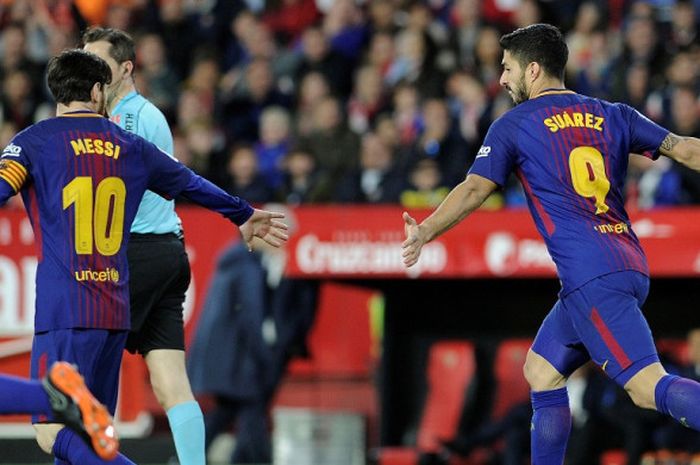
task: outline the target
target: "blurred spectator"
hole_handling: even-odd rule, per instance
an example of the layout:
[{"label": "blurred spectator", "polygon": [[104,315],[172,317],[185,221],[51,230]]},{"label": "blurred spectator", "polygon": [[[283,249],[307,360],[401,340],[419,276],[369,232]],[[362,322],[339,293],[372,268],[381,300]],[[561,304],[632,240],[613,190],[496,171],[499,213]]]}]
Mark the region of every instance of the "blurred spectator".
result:
[{"label": "blurred spectator", "polygon": [[396,53],[395,58],[387,73],[387,79],[390,85],[395,85],[401,82],[409,83],[415,86],[423,97],[440,97],[443,93],[444,75],[434,65],[434,55],[430,55],[425,35],[419,31],[405,29],[398,33],[395,40],[395,47]]},{"label": "blurred spectator", "polygon": [[435,161],[431,159],[424,159],[417,163],[410,173],[409,178],[409,188],[401,192],[400,199],[401,205],[406,208],[435,208],[442,202],[449,192],[449,188],[441,184],[441,175],[439,167]]},{"label": "blurred spectator", "polygon": [[355,132],[359,134],[364,134],[372,124],[373,119],[383,108],[385,104],[384,97],[382,78],[379,72],[375,67],[369,66],[364,66],[357,71],[355,81],[355,87],[348,103],[348,117],[349,127]]},{"label": "blurred spectator", "polygon": [[309,153],[298,148],[294,148],[288,152],[283,161],[283,179],[282,184],[277,193],[277,199],[289,205],[298,205],[306,203],[315,203],[318,199],[318,174],[316,170],[316,163],[314,157]]},{"label": "blurred spectator", "polygon": [[276,39],[283,43],[291,42],[300,36],[318,19],[319,13],[314,0],[281,0],[270,2],[272,5],[263,17],[263,22],[275,33]]},{"label": "blurred spectator", "polygon": [[592,58],[590,47],[590,41],[594,32],[603,27],[603,19],[600,4],[594,1],[585,1],[579,6],[576,16],[573,29],[566,34],[566,41],[569,48],[569,59],[566,67],[567,73],[572,76],[576,76],[590,65]]},{"label": "blurred spectator", "polygon": [[[672,119],[669,129],[675,133],[682,136],[691,136],[696,137],[700,135],[700,109],[694,89],[686,86],[675,88],[675,90],[672,96],[671,107],[671,115]],[[678,163],[673,163],[673,172],[678,176],[680,195],[679,203],[686,204],[696,204],[700,203],[700,174]]]},{"label": "blurred spectator", "polygon": [[374,0],[369,3],[368,9],[370,25],[374,33],[381,32],[385,32],[391,34],[395,33],[397,28],[396,19],[396,4],[391,0]]},{"label": "blurred spectator", "polygon": [[332,0],[332,4],[327,12],[323,22],[323,29],[325,36],[329,38],[332,49],[337,51],[353,62],[357,60],[362,52],[368,33],[368,28],[364,20],[364,16],[362,10],[354,0]]},{"label": "blurred spectator", "polygon": [[677,0],[672,4],[671,19],[671,23],[669,27],[669,36],[666,42],[666,47],[667,51],[673,53],[700,45],[700,37],[698,33],[697,19],[695,8],[691,0]]},{"label": "blurred spectator", "polygon": [[192,121],[188,126],[184,128],[184,134],[186,139],[188,150],[191,156],[189,167],[199,174],[205,177],[219,186],[225,185],[226,181],[225,175],[226,171],[225,167],[226,161],[225,147],[223,138],[211,121],[206,119]]},{"label": "blurred spectator", "polygon": [[321,73],[325,77],[333,92],[339,95],[347,96],[350,92],[352,87],[352,63],[350,59],[332,49],[329,41],[320,27],[312,27],[305,30],[302,36],[301,45],[301,62],[296,73],[298,79],[310,72],[315,71]]},{"label": "blurred spectator", "polygon": [[240,141],[255,142],[259,137],[259,119],[264,109],[270,106],[279,106],[287,108],[290,104],[289,98],[277,90],[269,61],[263,58],[259,58],[250,63],[246,70],[245,77],[240,86],[228,100],[224,102],[224,117],[228,140],[233,141]]},{"label": "blurred spectator", "polygon": [[501,65],[502,53],[499,42],[500,37],[500,33],[495,27],[485,27],[480,30],[475,46],[475,59],[477,74],[480,81],[484,84],[488,95],[492,98],[502,91],[499,81],[502,69]]},{"label": "blurred spectator", "polygon": [[450,76],[447,85],[448,103],[451,115],[456,120],[459,133],[468,144],[469,160],[473,157],[481,144],[490,120],[490,103],[484,87],[472,74],[461,71],[457,71]]},{"label": "blurred spectator", "polygon": [[258,159],[252,147],[248,145],[240,145],[232,147],[227,165],[228,181],[224,187],[226,191],[233,195],[245,198],[250,202],[254,204],[261,204],[271,201],[273,196],[273,192],[266,182],[260,172]]},{"label": "blurred spectator", "polygon": [[518,28],[527,26],[533,24],[539,23],[543,21],[543,13],[541,7],[541,3],[534,0],[522,0],[516,10],[515,10],[512,18],[514,27]]},{"label": "blurred spectator", "polygon": [[32,93],[32,83],[28,74],[24,71],[18,69],[8,73],[5,77],[2,86],[2,94],[0,97],[0,123],[5,122],[9,122],[15,125],[19,131],[25,128],[35,122],[34,115],[37,108],[37,103]]},{"label": "blurred spectator", "polygon": [[300,148],[315,157],[319,171],[319,200],[330,200],[335,187],[342,179],[359,166],[358,157],[360,142],[358,136],[348,128],[346,123],[343,119],[340,103],[336,98],[326,97],[318,102],[313,112],[313,127],[308,136],[301,138],[300,143]]},{"label": "blurred spectator", "polygon": [[145,80],[148,90],[147,94],[140,88],[143,94],[150,100],[167,116],[169,120],[173,120],[178,94],[178,81],[167,61],[163,42],[160,36],[156,34],[147,34],[138,39],[136,46],[137,62],[137,72]]},{"label": "blurred spectator", "polygon": [[481,2],[477,0],[455,0],[452,7],[450,15],[450,22],[453,27],[451,40],[457,52],[459,63],[464,67],[470,69],[475,69],[476,63],[475,48],[482,24],[480,13],[480,6]]},{"label": "blurred spectator", "polygon": [[[613,96],[623,95],[625,83],[625,71],[634,64],[640,63],[645,64],[652,73],[651,80],[653,86],[657,86],[661,77],[659,71],[664,69],[666,57],[660,42],[653,16],[653,10],[649,13],[644,10],[637,15],[630,17],[624,31],[624,46],[612,63],[608,79],[611,80],[610,88]],[[642,6],[644,2],[638,2],[633,4]]]},{"label": "blurred spectator", "polygon": [[217,268],[207,293],[201,316],[188,359],[188,370],[193,390],[197,394],[214,395],[216,405],[213,411],[205,413],[206,443],[207,449],[219,434],[236,422],[236,447],[229,462],[239,464],[271,463],[271,447],[267,411],[270,394],[273,390],[273,342],[265,338],[262,325],[270,313],[268,275],[263,254],[276,252],[268,251],[270,247],[257,240],[256,252],[250,253],[241,241],[224,252],[217,262]]},{"label": "blurred spectator", "polygon": [[360,168],[345,175],[337,186],[335,193],[334,200],[347,203],[397,203],[403,186],[402,177],[392,171],[395,167],[392,153],[389,147],[385,146],[376,135],[369,133],[363,137],[360,155]]},{"label": "blurred spectator", "polygon": [[297,94],[296,111],[296,123],[295,132],[298,137],[303,137],[309,135],[313,127],[313,111],[317,104],[325,97],[330,96],[330,87],[324,75],[318,72],[310,72],[304,76],[301,80]]},{"label": "blurred spectator", "polygon": [[[593,31],[590,35],[586,44],[587,50],[587,55],[586,60],[581,62],[582,67],[572,78],[570,86],[578,92],[597,97],[618,99],[624,101],[625,95],[611,95],[611,84],[609,75],[612,64],[612,56],[614,51],[610,49],[613,44],[606,31]],[[648,71],[649,69],[647,64],[640,62],[632,64],[626,71],[634,67],[642,67]],[[651,85],[651,75],[648,76],[647,83],[649,89]],[[625,87],[621,89],[616,90],[624,92],[629,89]],[[625,80],[625,86],[629,86],[629,80]]]},{"label": "blurred spectator", "polygon": [[391,34],[384,32],[378,32],[373,35],[369,44],[366,60],[366,64],[373,67],[378,70],[383,79],[387,79],[387,75],[394,57],[394,42]]},{"label": "blurred spectator", "polygon": [[259,171],[265,183],[271,190],[275,190],[280,187],[282,180],[282,175],[281,168],[282,160],[290,147],[290,117],[288,112],[284,109],[280,107],[268,107],[262,113],[260,119],[260,140],[255,144],[254,148],[258,163]]},{"label": "blurred spectator", "polygon": [[412,158],[414,162],[426,158],[434,159],[440,168],[442,183],[451,188],[463,181],[469,168],[468,157],[476,154],[469,154],[468,146],[461,136],[452,130],[452,123],[447,106],[443,100],[432,99],[426,101],[423,106],[422,117],[424,128],[414,146]]},{"label": "blurred spectator", "polygon": [[13,72],[18,71],[23,71],[30,74],[31,82],[39,82],[43,78],[39,69],[28,57],[27,40],[24,27],[22,23],[13,23],[2,29],[0,56],[0,79],[4,79]]},{"label": "blurred spectator", "polygon": [[421,128],[421,121],[418,92],[415,86],[406,83],[397,85],[394,90],[393,99],[393,118],[399,133],[400,144],[405,147],[411,146],[415,141]]}]

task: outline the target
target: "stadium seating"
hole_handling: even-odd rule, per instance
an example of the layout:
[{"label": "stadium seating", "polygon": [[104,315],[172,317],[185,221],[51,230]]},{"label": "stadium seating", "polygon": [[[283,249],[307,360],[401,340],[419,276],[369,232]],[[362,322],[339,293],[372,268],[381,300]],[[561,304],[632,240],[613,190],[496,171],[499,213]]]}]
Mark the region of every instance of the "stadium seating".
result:
[{"label": "stadium seating", "polygon": [[439,451],[442,442],[453,438],[459,425],[460,415],[463,409],[467,388],[474,380],[476,372],[476,361],[473,343],[466,341],[443,341],[432,344],[428,353],[427,377],[428,389],[423,409],[415,447],[388,447],[377,451],[376,460],[379,465],[416,465],[420,453],[435,453]]},{"label": "stadium seating", "polygon": [[499,344],[495,356],[493,368],[494,372],[495,390],[491,413],[492,420],[497,420],[501,418],[515,405],[527,400],[529,396],[529,386],[523,375],[523,368],[527,352],[532,343],[532,339],[506,339]]}]

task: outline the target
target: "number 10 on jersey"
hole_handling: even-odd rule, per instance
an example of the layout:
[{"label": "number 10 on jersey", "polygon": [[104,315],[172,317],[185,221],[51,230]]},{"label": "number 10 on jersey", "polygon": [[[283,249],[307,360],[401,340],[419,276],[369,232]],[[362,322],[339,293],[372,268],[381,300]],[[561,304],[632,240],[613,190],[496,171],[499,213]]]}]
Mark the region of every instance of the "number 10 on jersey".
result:
[{"label": "number 10 on jersey", "polygon": [[78,255],[86,255],[93,254],[95,247],[100,255],[107,256],[115,255],[119,250],[123,239],[124,216],[126,193],[126,188],[123,180],[117,177],[107,177],[99,183],[93,193],[93,181],[91,176],[78,176],[63,188],[63,210],[67,209],[73,205],[75,217],[74,237],[75,250]]}]

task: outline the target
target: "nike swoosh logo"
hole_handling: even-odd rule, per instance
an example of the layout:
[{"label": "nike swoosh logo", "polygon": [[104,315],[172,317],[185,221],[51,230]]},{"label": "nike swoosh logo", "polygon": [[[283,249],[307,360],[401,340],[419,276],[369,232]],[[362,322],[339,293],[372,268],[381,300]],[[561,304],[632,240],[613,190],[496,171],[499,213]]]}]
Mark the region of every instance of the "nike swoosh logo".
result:
[{"label": "nike swoosh logo", "polygon": [[490,154],[477,154],[475,158],[487,157]]}]

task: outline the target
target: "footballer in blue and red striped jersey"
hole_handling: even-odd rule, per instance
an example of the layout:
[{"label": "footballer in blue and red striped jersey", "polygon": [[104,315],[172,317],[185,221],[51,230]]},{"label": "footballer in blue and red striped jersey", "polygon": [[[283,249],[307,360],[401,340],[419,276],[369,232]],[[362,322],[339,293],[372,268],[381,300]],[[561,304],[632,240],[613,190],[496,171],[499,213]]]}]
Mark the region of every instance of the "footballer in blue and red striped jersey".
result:
[{"label": "footballer in blue and red striped jersey", "polygon": [[630,153],[644,154],[655,159],[659,155],[657,150],[669,132],[625,104],[615,104],[578,94],[568,90],[545,90],[537,96],[519,104],[492,124],[469,172],[477,174],[503,186],[511,172],[515,172],[524,187],[530,211],[557,267],[564,295],[595,277],[615,271],[632,270],[648,274],[647,262],[624,207],[623,189]]},{"label": "footballer in blue and red striped jersey", "polygon": [[504,49],[500,82],[517,105],[492,124],[464,182],[453,189],[437,210],[419,225],[408,213],[403,213],[407,239],[402,245],[404,262],[408,267],[416,263],[422,246],[473,212],[513,172],[520,178],[527,196],[530,211],[556,265],[562,286],[559,298],[540,327],[525,362],[524,373],[531,388],[533,415],[531,425],[531,461],[533,465],[562,465],[572,422],[565,379],[590,359],[628,392],[636,405],[668,414],[684,425],[700,431],[700,414],[696,407],[700,399],[700,383],[668,374],[660,363],[651,331],[641,310],[650,288],[647,261],[624,209],[623,190],[630,153],[638,153],[655,159],[662,154],[700,172],[700,138],[680,137],[655,124],[630,107],[580,95],[564,88],[564,73],[569,51],[560,30],[549,24],[533,24],[502,36],[499,42]]},{"label": "footballer in blue and red striped jersey", "polygon": [[248,219],[254,210],[244,201],[225,194],[161,151],[154,145],[125,131],[98,114],[80,111],[71,113],[36,124],[14,137],[2,155],[0,169],[0,203],[4,203],[8,197],[20,191],[34,229],[39,251],[35,330],[40,331],[79,327],[84,328],[129,329],[127,271],[125,246],[129,234],[129,229],[144,191],[148,188],[171,198],[204,185],[206,193],[195,196],[240,225]]},{"label": "footballer in blue and red striped jersey", "polygon": [[[99,114],[85,111],[77,111],[41,122],[17,134],[3,152],[0,164],[0,205],[17,192],[21,193],[34,230],[39,252],[35,325],[35,332],[72,328],[129,329],[128,267],[125,254],[130,226],[146,188],[171,198],[190,191],[194,200],[217,210],[239,225],[252,215],[253,210],[245,201],[228,195],[162,152],[154,145],[123,130]],[[202,188],[202,193],[194,194],[198,188]]]}]

